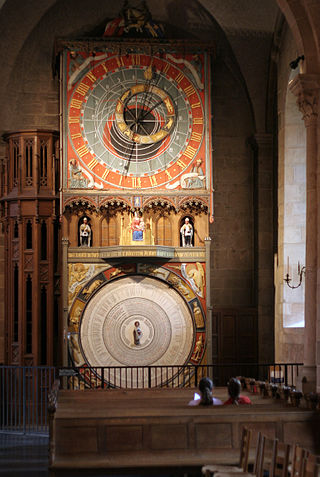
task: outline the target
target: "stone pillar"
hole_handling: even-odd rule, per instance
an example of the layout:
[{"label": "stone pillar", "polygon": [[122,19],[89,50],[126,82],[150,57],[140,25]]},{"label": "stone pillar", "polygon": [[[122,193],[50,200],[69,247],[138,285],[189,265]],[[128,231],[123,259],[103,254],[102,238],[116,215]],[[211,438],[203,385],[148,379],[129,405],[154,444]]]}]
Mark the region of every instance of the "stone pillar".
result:
[{"label": "stone pillar", "polygon": [[[306,263],[305,286],[305,321],[304,344],[304,364],[302,378],[303,392],[315,391],[318,383],[318,391],[320,387],[320,356],[316,357],[316,347],[320,345],[319,327],[320,321],[320,277],[319,273],[320,255],[320,235],[319,231],[320,219],[320,182],[319,178],[320,166],[318,143],[318,106],[320,83],[320,76],[310,74],[298,74],[289,84],[289,88],[297,98],[297,103],[304,119],[306,130]],[[317,366],[319,371],[317,381]]]},{"label": "stone pillar", "polygon": [[64,237],[62,239],[62,302],[63,312],[62,316],[63,322],[62,330],[63,328],[62,347],[62,366],[68,366],[68,356],[67,341],[68,319],[68,252],[69,242],[68,238]]},{"label": "stone pillar", "polygon": [[210,256],[211,238],[206,236],[205,240],[206,262],[206,308],[207,330],[207,364],[212,366],[212,358],[213,354],[212,345],[212,316],[211,293],[211,254]]},{"label": "stone pillar", "polygon": [[273,136],[270,134],[255,134],[254,139],[256,144],[255,185],[256,202],[255,219],[255,233],[256,237],[255,242],[255,280],[257,284],[256,293],[256,300],[258,308],[259,358],[259,362],[272,362],[274,358],[274,285],[273,258],[274,251],[273,196]]}]

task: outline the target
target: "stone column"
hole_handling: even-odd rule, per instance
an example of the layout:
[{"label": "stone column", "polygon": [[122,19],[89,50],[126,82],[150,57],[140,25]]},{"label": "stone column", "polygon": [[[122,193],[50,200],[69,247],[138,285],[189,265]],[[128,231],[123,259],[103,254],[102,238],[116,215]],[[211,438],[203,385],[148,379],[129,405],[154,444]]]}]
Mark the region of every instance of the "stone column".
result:
[{"label": "stone column", "polygon": [[[205,240],[206,262],[206,310],[207,330],[206,328],[207,334],[207,364],[212,365],[212,315],[211,294],[211,278],[210,280],[211,272],[211,254],[210,256],[211,238],[206,236]],[[212,377],[212,375],[209,376]]]},{"label": "stone column", "polygon": [[68,238],[64,237],[62,239],[62,302],[63,312],[62,319],[63,323],[62,330],[63,328],[62,347],[62,366],[68,366],[68,356],[67,343],[68,321],[68,252],[69,242]]},{"label": "stone column", "polygon": [[[320,278],[319,274],[320,254],[320,235],[319,231],[320,219],[320,184],[319,176],[320,166],[318,144],[318,106],[320,83],[320,76],[311,74],[298,74],[289,84],[289,88],[297,98],[297,103],[304,119],[306,130],[306,263],[305,286],[305,321],[304,344],[304,363],[302,379],[304,392],[315,391],[317,384],[317,364],[320,372],[320,356],[316,357],[316,349],[317,341],[319,346],[319,330],[317,336],[317,326],[320,322]],[[318,380],[318,391],[320,386],[320,374]]]},{"label": "stone column", "polygon": [[274,358],[274,277],[273,267],[274,239],[273,208],[273,137],[271,134],[261,133],[254,136],[256,161],[255,168],[255,192],[256,196],[255,201],[256,206],[255,213],[255,280],[257,284],[256,291],[256,300],[258,308],[259,358],[259,362],[272,362]]}]

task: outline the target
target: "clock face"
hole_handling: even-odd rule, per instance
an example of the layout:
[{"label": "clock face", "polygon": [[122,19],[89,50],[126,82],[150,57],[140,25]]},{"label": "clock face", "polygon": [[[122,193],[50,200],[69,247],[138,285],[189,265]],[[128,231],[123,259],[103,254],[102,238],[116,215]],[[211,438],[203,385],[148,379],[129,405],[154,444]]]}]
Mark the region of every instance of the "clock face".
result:
[{"label": "clock face", "polygon": [[[186,303],[179,293],[167,284],[150,277],[132,275],[109,283],[94,295],[90,300],[83,314],[79,335],[83,357],[90,366],[154,366],[169,365],[173,367],[186,363],[193,353],[195,334],[191,313]],[[155,385],[172,378],[171,371],[165,376],[161,376],[162,369],[153,371],[151,378],[151,386]],[[129,387],[142,387],[144,376],[133,371],[135,376],[128,374],[127,380]],[[119,371],[115,369],[113,375],[110,380],[113,385],[120,381]],[[138,342],[135,333],[137,327],[139,331],[139,337]]]},{"label": "clock face", "polygon": [[68,187],[86,187],[100,189],[130,189],[173,188],[169,185],[175,183],[175,188],[180,188],[181,179],[184,174],[190,172],[197,159],[205,160],[204,121],[204,91],[196,85],[201,81],[202,67],[197,71],[190,58],[186,59],[171,55],[153,56],[142,54],[131,54],[120,56],[102,53],[90,59],[80,55],[80,61],[71,69],[71,58],[69,52],[67,60],[69,71],[67,85],[68,91],[66,96],[67,110],[67,155],[69,167]]}]

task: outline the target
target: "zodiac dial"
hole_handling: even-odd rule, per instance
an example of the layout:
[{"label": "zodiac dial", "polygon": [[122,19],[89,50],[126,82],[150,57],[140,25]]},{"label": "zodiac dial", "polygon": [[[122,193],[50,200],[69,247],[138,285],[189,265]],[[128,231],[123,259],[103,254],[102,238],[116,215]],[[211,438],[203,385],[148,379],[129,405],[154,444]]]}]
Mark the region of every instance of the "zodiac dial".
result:
[{"label": "zodiac dial", "polygon": [[68,159],[78,161],[80,170],[87,178],[92,188],[105,189],[111,188],[132,189],[164,188],[167,184],[178,179],[190,166],[194,161],[203,141],[204,132],[203,101],[201,94],[188,75],[182,71],[179,60],[173,61],[164,57],[141,54],[132,54],[120,56],[109,56],[105,55],[96,56],[91,63],[81,70],[74,84],[69,87],[70,91],[68,99]]}]

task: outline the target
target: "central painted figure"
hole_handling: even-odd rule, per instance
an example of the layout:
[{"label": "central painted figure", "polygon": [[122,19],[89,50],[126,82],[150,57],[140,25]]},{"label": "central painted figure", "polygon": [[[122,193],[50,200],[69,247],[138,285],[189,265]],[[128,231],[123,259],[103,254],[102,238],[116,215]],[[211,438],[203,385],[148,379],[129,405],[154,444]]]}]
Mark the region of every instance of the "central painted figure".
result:
[{"label": "central painted figure", "polygon": [[135,241],[142,241],[143,239],[143,234],[145,226],[143,219],[143,218],[138,216],[136,212],[135,215],[131,223],[132,235],[132,240]]}]

